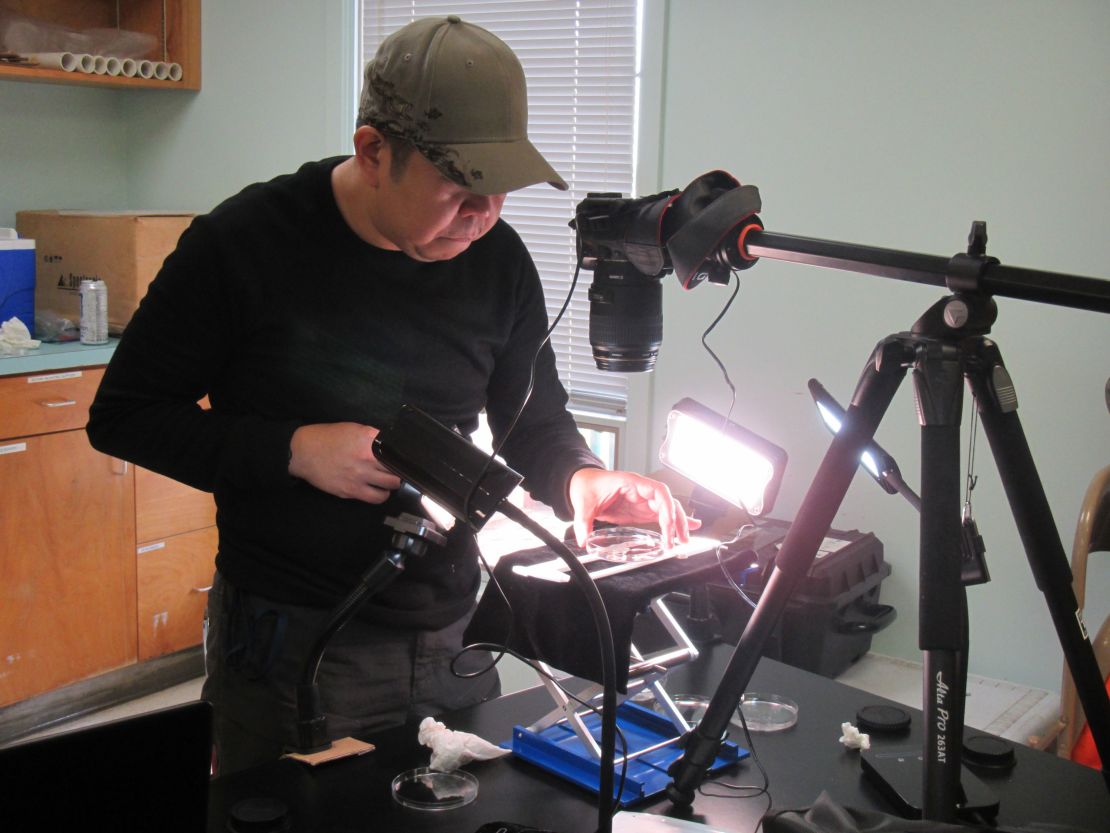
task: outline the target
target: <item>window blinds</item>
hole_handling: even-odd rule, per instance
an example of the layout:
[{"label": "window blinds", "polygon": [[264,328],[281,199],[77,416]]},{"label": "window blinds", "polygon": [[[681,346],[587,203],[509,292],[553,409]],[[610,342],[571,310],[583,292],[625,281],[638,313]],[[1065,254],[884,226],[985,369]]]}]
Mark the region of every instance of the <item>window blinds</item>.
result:
[{"label": "window blinds", "polygon": [[[544,184],[513,192],[506,202],[502,216],[519,232],[531,253],[545,287],[549,318],[553,320],[569,292],[576,262],[575,237],[568,225],[576,206],[590,191],[632,193],[637,82],[637,0],[455,0],[451,3],[420,0],[362,0],[360,49],[363,66],[384,36],[416,18],[454,14],[491,31],[511,46],[521,61],[529,84],[529,138],[571,186],[565,193]],[[570,305],[552,339],[561,378],[576,408],[623,416],[627,397],[627,381],[623,375],[599,371],[594,364],[588,338],[588,289],[593,273],[583,270]]]}]

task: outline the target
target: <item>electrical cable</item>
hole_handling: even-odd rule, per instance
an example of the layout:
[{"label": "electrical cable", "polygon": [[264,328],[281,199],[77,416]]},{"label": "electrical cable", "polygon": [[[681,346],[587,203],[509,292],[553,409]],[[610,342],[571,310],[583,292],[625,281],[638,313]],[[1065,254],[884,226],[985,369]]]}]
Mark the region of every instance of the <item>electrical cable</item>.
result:
[{"label": "electrical cable", "polygon": [[531,397],[534,387],[537,362],[540,354],[569,307],[577,285],[582,264],[581,257],[577,262],[570,286],[562,306],[533,353],[530,364],[529,377],[522,400],[501,438],[495,445],[486,464],[475,479],[463,503],[464,516],[469,518],[469,509],[471,501],[487,471],[493,458],[498,457],[520,418]]},{"label": "electrical cable", "polygon": [[[697,789],[699,793],[708,797],[748,799],[764,795],[767,799],[767,805],[762,814],[764,818],[770,813],[773,807],[773,798],[770,792],[770,784],[769,777],[759,758],[748,726],[742,710],[738,705],[737,714],[744,732],[746,744],[752,759],[760,773],[763,782],[762,785],[747,785],[731,784],[718,779],[711,782],[700,784]],[[734,792],[753,791],[748,794],[742,795],[735,795],[728,792],[713,792],[706,789],[710,785]]]},{"label": "electrical cable", "polygon": [[[747,530],[757,528],[755,523],[746,523],[741,526],[731,540],[720,542],[714,550],[718,565],[724,577],[735,592],[750,606],[754,608],[757,603],[747,595],[745,591],[735,582],[724,563],[721,556],[722,551],[729,546],[738,542]],[[758,564],[744,570],[742,574],[745,577],[753,571],[758,570]]]},{"label": "electrical cable", "polygon": [[740,286],[739,274],[734,271],[735,283],[732,293],[719,313],[702,334],[701,341],[703,348],[707,351],[722,373],[725,382],[731,393],[730,404],[724,419],[725,424],[730,419],[736,400],[736,389],[723,362],[708,344],[707,338],[725,316],[738,294]]},{"label": "electrical cable", "polygon": [[[511,503],[503,502],[497,509],[532,533],[551,548],[567,563],[571,573],[577,577],[592,613],[599,636],[604,693],[602,718],[601,761],[599,780],[599,816],[604,816],[599,825],[599,830],[611,830],[611,817],[619,808],[619,794],[613,798],[613,761],[615,757],[616,719],[616,673],[615,652],[611,628],[602,598],[588,571],[565,545]],[[529,379],[521,404],[472,485],[463,503],[463,516],[469,518],[469,505],[493,460],[500,452],[517,423],[532,394],[539,355],[568,308],[573,297],[582,264],[580,258],[576,266],[571,285],[562,307],[533,354],[530,367]]]},{"label": "electrical cable", "polygon": [[615,759],[616,717],[616,669],[615,648],[611,625],[599,590],[588,570],[565,544],[511,503],[503,502],[498,510],[531,532],[564,560],[583,592],[598,634],[601,657],[601,677],[604,690],[601,719],[601,752],[598,795],[599,799],[599,831],[611,830],[611,816],[619,807],[619,797],[613,794],[613,763]]}]

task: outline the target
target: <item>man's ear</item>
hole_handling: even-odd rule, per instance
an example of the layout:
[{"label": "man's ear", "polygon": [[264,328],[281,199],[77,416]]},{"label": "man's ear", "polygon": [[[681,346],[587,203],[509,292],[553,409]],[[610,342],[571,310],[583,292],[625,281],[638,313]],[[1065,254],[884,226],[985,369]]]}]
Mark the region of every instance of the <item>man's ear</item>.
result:
[{"label": "man's ear", "polygon": [[377,184],[381,176],[384,164],[385,136],[374,127],[369,125],[362,125],[357,128],[353,136],[354,157],[359,169],[373,184]]}]

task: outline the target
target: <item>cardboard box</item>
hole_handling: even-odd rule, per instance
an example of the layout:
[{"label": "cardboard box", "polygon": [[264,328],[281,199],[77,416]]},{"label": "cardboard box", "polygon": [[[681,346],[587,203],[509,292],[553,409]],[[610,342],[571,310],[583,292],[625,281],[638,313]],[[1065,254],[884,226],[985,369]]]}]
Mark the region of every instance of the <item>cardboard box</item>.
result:
[{"label": "cardboard box", "polygon": [[14,317],[19,318],[26,326],[33,336],[35,329],[34,323],[35,301],[35,241],[28,239],[14,239],[14,230],[0,228],[0,324]]},{"label": "cardboard box", "polygon": [[98,278],[107,282],[109,331],[116,335],[125,327],[168,254],[173,251],[180,236],[195,215],[185,212],[152,212],[49,210],[17,212],[17,229],[22,236],[36,241],[36,278],[35,303],[40,312],[48,310],[78,323],[80,315],[79,285],[82,279]]}]

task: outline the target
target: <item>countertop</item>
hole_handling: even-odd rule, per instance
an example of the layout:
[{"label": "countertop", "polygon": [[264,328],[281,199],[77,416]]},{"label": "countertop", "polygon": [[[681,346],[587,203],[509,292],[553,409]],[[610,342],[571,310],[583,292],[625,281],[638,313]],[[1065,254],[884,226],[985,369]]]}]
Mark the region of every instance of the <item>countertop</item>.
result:
[{"label": "countertop", "polygon": [[43,343],[38,348],[25,351],[23,355],[14,356],[0,355],[0,376],[5,376],[41,372],[47,372],[71,368],[106,365],[111,357],[118,343],[118,339],[112,338],[107,345],[84,345],[77,341],[58,343]]}]

